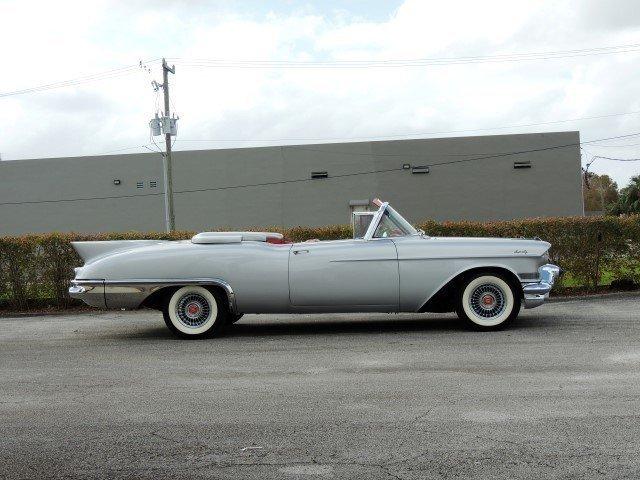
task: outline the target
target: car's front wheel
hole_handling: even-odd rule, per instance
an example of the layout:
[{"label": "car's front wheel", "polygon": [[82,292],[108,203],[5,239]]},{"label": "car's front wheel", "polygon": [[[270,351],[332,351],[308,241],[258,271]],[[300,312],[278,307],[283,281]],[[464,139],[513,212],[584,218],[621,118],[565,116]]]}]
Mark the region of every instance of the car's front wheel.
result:
[{"label": "car's front wheel", "polygon": [[193,285],[180,288],[167,297],[163,310],[163,314],[166,325],[175,335],[184,338],[200,338],[213,336],[219,333],[227,323],[229,315],[225,300],[220,292],[200,286]]},{"label": "car's front wheel", "polygon": [[519,293],[510,283],[508,279],[499,274],[479,273],[467,279],[460,290],[456,311],[460,319],[468,326],[478,330],[495,330],[505,326],[517,316],[520,310],[521,302]]}]

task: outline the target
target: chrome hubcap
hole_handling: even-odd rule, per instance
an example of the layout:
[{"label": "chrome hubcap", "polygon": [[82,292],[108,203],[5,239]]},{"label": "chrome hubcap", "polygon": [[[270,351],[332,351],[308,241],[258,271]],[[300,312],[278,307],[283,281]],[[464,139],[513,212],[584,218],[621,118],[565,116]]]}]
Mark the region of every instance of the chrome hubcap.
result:
[{"label": "chrome hubcap", "polygon": [[501,288],[492,284],[483,284],[475,288],[470,297],[469,304],[473,312],[479,316],[486,318],[496,317],[503,313],[503,312],[506,307],[505,294]]},{"label": "chrome hubcap", "polygon": [[181,298],[177,303],[176,308],[176,314],[182,324],[190,328],[197,328],[202,326],[210,319],[211,313],[211,308],[207,299],[199,294],[189,293]]}]

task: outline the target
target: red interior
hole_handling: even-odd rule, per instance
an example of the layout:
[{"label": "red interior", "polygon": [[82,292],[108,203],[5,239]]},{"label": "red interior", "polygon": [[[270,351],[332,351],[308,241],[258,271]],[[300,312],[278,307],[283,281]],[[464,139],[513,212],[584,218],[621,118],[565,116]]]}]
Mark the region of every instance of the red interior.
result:
[{"label": "red interior", "polygon": [[272,237],[268,236],[266,240],[268,244],[269,243],[278,245],[291,244],[294,242],[290,239],[286,238],[282,238]]}]

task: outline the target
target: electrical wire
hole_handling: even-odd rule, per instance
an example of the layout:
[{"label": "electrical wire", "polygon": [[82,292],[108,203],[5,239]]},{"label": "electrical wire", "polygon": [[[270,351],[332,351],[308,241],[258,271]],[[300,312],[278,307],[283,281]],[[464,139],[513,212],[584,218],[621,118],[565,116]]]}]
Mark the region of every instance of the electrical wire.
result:
[{"label": "electrical wire", "polygon": [[[636,133],[602,139],[600,139],[578,142],[519,151],[503,152],[488,154],[483,154],[475,157],[436,163],[428,163],[422,166],[439,166],[495,158],[538,152],[571,147],[577,147],[582,148],[581,145],[586,144],[592,144],[597,142],[623,138],[629,138],[639,136],[640,132]],[[314,151],[326,154],[354,155],[361,156],[397,156],[401,157],[412,156],[418,156],[424,159],[425,155],[418,155],[412,154],[408,155],[400,154],[353,152],[317,149],[293,146],[288,148],[293,148],[299,150]],[[439,154],[436,156],[448,156],[453,155],[469,156],[477,154],[471,153],[469,154]],[[607,157],[599,157],[607,159]]]},{"label": "electrical wire", "polygon": [[144,145],[135,145],[137,146],[125,147],[121,148],[103,152],[98,153],[92,155],[98,156],[103,155],[107,155],[113,153],[120,152],[128,150],[137,149],[143,149],[147,147]]},{"label": "electrical wire", "polygon": [[[211,191],[215,191],[263,186],[270,186],[282,184],[298,183],[318,180],[307,177],[303,178],[248,184],[235,185],[174,191],[173,194],[181,194]],[[426,166],[439,166],[457,163],[483,160],[502,157],[564,148],[576,146],[580,146],[580,143],[565,144],[533,149],[509,152],[447,162],[433,163]],[[0,206],[7,205],[71,202],[76,201],[99,200],[123,198],[128,198],[164,195],[164,193],[151,193],[149,194],[137,194],[116,196],[96,197],[89,197],[66,199],[11,202],[1,202]],[[328,179],[349,177],[379,173],[385,173],[407,171],[401,167],[396,168],[373,170],[334,175],[329,176]],[[635,133],[616,136],[582,142],[583,144],[587,144],[624,138],[628,138],[640,135],[640,131]]]},{"label": "electrical wire", "polygon": [[624,53],[632,53],[640,51],[640,44],[629,44],[616,46],[554,51],[477,56],[428,58],[405,59],[361,60],[302,61],[280,60],[245,60],[223,59],[191,59],[180,57],[175,57],[168,59],[187,67],[220,68],[356,68],[430,66],[506,62],[512,62],[538,60],[545,60]]},{"label": "electrical wire", "polygon": [[120,77],[134,73],[139,69],[141,65],[148,65],[160,59],[153,59],[133,65],[117,68],[94,74],[79,77],[63,81],[51,83],[13,91],[5,92],[0,92],[0,98],[31,93],[58,88],[83,84],[85,83]]},{"label": "electrical wire", "polygon": [[416,136],[422,137],[436,135],[441,135],[498,130],[509,129],[524,128],[574,122],[640,114],[640,111],[625,112],[606,114],[543,122],[510,125],[506,126],[488,127],[473,129],[468,129],[428,132],[416,132],[399,134],[379,135],[374,135],[355,137],[296,137],[264,139],[181,139],[181,142],[208,143],[213,143],[217,142],[224,143],[269,142],[302,141],[340,141],[396,138],[404,138]]},{"label": "electrical wire", "polygon": [[0,203],[0,206],[9,205],[39,204],[48,203],[56,203],[73,202],[80,201],[97,200],[118,199],[125,198],[144,197],[153,196],[164,195],[164,193],[151,193],[147,194],[140,194],[122,195],[114,196],[92,197],[84,197],[67,199],[45,200],[30,201],[10,202],[4,202]]},{"label": "electrical wire", "polygon": [[635,144],[617,145],[594,145],[594,147],[603,148],[620,148],[633,147],[640,146],[640,143],[633,143]]},{"label": "electrical wire", "polygon": [[[188,67],[211,68],[359,68],[427,66],[526,61],[559,59],[598,55],[605,55],[625,53],[634,53],[640,51],[640,43],[623,45],[582,49],[476,56],[404,59],[359,60],[305,61],[275,60],[244,60],[222,59],[191,59],[176,57],[168,59]],[[114,78],[130,74],[137,69],[160,60],[156,58],[133,65],[113,69],[98,73],[75,78],[7,92],[0,92],[0,98],[77,85],[90,82]]]},{"label": "electrical wire", "polygon": [[588,165],[590,165],[595,161],[599,159],[608,160],[608,161],[625,162],[635,162],[640,161],[640,158],[615,158],[597,155],[593,157],[591,161]]}]

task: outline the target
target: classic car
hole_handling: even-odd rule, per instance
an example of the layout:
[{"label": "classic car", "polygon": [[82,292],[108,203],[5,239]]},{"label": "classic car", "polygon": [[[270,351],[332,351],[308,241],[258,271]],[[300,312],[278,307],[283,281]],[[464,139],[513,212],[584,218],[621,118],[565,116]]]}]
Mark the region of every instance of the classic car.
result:
[{"label": "classic car", "polygon": [[415,228],[387,203],[375,199],[376,211],[355,212],[352,217],[353,239],[289,243],[281,234],[266,232],[204,232],[182,241],[141,240],[76,242],[71,244],[86,263],[76,270],[68,293],[90,305],[105,308],[154,308],[160,310],[169,329],[180,337],[195,338],[215,335],[246,313],[391,312],[455,312],[466,325],[476,330],[490,330],[504,327],[519,314],[521,306],[533,309],[544,302],[560,272],[559,267],[548,263],[550,243],[537,239],[472,238],[446,238],[430,236]]}]

